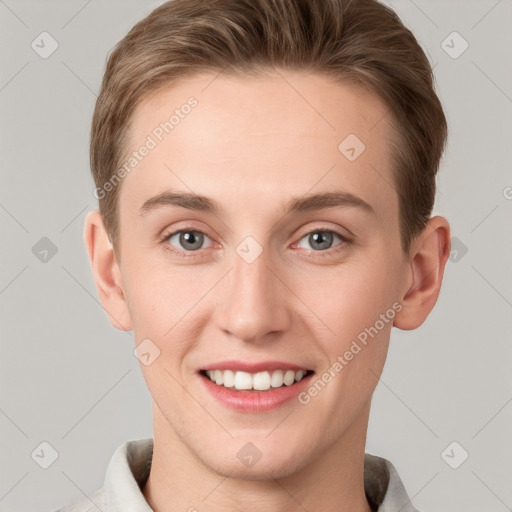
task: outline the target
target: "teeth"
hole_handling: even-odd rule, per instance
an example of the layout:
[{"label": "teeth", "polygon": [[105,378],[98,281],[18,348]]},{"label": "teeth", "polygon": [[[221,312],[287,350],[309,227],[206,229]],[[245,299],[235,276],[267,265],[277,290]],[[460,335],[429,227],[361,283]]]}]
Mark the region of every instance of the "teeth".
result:
[{"label": "teeth", "polygon": [[225,370],[227,371],[220,371],[222,374],[223,385],[229,388],[234,386],[235,380],[235,376],[234,372],[230,370]]},{"label": "teeth", "polygon": [[238,390],[245,390],[252,389],[253,385],[253,381],[252,376],[250,373],[239,371],[235,372],[234,387]]},{"label": "teeth", "polygon": [[271,379],[271,385],[274,389],[275,388],[283,386],[283,371],[279,370],[273,372]]},{"label": "teeth", "polygon": [[270,389],[271,384],[271,380],[269,372],[264,372],[256,373],[252,378],[252,383],[253,389],[258,390],[262,390],[262,391]]},{"label": "teeth", "polygon": [[284,370],[278,370],[271,372],[265,371],[252,374],[244,371],[218,370],[209,370],[205,372],[209,379],[218,385],[239,390],[251,390],[264,391],[273,388],[278,388],[284,385],[289,386],[295,382],[299,382],[306,374],[306,370],[300,370],[296,372],[292,370],[282,371]]},{"label": "teeth", "polygon": [[285,385],[286,384],[288,386],[294,383],[295,379],[295,372],[288,370],[285,374],[283,380]]}]

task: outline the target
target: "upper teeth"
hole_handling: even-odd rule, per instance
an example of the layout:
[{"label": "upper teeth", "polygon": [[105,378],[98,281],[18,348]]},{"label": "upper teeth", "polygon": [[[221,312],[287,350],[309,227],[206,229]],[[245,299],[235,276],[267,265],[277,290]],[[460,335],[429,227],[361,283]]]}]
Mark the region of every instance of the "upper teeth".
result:
[{"label": "upper teeth", "polygon": [[284,370],[278,370],[271,372],[265,371],[252,374],[244,371],[220,370],[208,370],[206,373],[210,380],[219,385],[230,388],[233,387],[238,390],[249,390],[251,389],[264,391],[273,388],[278,388],[283,386],[283,384],[288,386],[301,380],[307,372],[303,369],[296,372],[292,370],[282,371]]}]

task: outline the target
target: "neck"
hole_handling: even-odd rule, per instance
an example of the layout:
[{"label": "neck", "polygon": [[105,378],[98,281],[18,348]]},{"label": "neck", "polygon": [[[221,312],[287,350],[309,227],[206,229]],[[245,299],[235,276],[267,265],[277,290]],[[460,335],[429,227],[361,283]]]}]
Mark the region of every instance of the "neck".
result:
[{"label": "neck", "polygon": [[227,510],[243,510],[247,512],[258,512],[263,508],[269,512],[303,512],[307,510],[321,510],[327,512],[371,512],[364,490],[364,452],[370,404],[368,403],[340,439],[304,467],[284,477],[259,480],[240,479],[223,476],[204,464],[176,435],[158,407],[153,403],[154,419],[154,438],[153,457],[149,477],[142,491],[147,502],[155,512],[175,512],[179,511],[200,512],[204,510],[211,512],[223,512]]}]

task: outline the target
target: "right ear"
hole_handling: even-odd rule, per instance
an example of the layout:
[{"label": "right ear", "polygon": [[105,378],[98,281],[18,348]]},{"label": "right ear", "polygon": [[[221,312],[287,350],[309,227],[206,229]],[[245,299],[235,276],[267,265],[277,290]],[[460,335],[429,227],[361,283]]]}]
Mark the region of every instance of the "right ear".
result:
[{"label": "right ear", "polygon": [[120,270],[115,257],[113,248],[108,236],[99,210],[93,210],[86,215],[83,237],[101,303],[111,323],[117,330],[132,331],[132,324],[123,288]]}]

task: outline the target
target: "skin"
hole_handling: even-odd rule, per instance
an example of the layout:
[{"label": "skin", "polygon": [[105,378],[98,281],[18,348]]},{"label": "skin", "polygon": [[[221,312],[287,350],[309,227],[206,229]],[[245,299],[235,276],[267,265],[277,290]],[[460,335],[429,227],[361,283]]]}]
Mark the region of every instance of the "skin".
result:
[{"label": "skin", "polygon": [[[119,203],[120,225],[120,254],[114,254],[98,210],[88,213],[83,236],[102,304],[115,328],[133,330],[137,344],[148,337],[160,349],[160,357],[141,369],[153,399],[154,453],[150,475],[142,493],[156,512],[182,511],[194,507],[212,512],[230,510],[285,512],[307,510],[369,512],[363,485],[363,459],[371,398],[386,359],[391,327],[414,329],[424,322],[437,300],[450,247],[449,223],[442,217],[432,217],[423,233],[414,240],[410,256],[404,255],[400,243],[398,196],[393,185],[389,140],[392,134],[385,115],[388,109],[375,94],[355,85],[335,83],[322,76],[281,70],[256,78],[203,74],[183,79],[140,104],[134,115],[128,147],[135,151],[158,124],[193,95],[199,103],[123,180]],[[229,410],[204,391],[197,370],[203,365],[228,359],[289,361],[323,374],[350,346],[352,341],[397,302],[402,310],[305,406],[294,399],[272,411],[256,414]],[[352,205],[286,215],[285,206],[291,198],[335,189],[347,191],[370,204],[374,214]],[[169,190],[207,195],[224,209],[220,216],[169,205],[141,215],[138,210],[147,199]],[[356,134],[367,148],[353,163],[337,149],[348,134]],[[205,232],[203,245],[194,251],[177,237],[162,241],[162,237],[180,229]],[[235,250],[249,234],[261,245],[263,253],[249,265]],[[237,452],[249,441],[262,453],[261,459],[249,469],[237,457]],[[307,233],[332,229],[352,239],[348,245],[335,235],[323,249]],[[193,254],[189,259],[165,250],[166,246]]]}]

